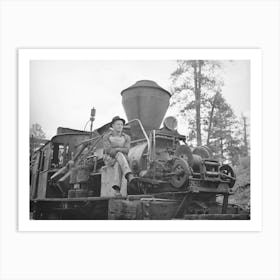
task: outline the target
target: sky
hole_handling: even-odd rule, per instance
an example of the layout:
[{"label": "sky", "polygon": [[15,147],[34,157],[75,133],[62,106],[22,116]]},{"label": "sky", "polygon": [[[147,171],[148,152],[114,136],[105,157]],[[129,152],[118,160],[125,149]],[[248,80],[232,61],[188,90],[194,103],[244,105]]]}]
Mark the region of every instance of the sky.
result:
[{"label": "sky", "polygon": [[[39,123],[42,127],[48,139],[56,134],[56,129],[60,126],[83,130],[90,117],[90,111],[92,107],[96,107],[96,118],[92,127],[97,128],[111,121],[112,117],[118,115],[126,119],[126,115],[122,106],[121,91],[130,86],[139,80],[153,80],[160,86],[169,91],[171,84],[170,74],[176,69],[176,61],[166,60],[100,60],[72,61],[32,60],[30,66],[30,127],[35,123]],[[223,61],[223,76],[225,84],[222,90],[222,94],[232,107],[236,115],[243,113],[250,118],[250,65],[249,61]],[[172,115],[175,116],[177,112],[172,109],[168,109],[166,116]],[[185,124],[179,123],[178,131],[186,131]]]}]

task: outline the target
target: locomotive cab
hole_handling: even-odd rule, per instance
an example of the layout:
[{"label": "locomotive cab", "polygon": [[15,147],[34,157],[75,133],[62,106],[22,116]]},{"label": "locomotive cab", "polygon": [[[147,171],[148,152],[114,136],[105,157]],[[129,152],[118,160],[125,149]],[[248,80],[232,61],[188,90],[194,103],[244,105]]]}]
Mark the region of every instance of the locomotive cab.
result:
[{"label": "locomotive cab", "polygon": [[86,132],[82,132],[78,131],[75,134],[73,129],[71,133],[62,133],[55,136],[43,146],[39,149],[32,155],[31,166],[30,195],[31,199],[41,199],[51,197],[61,197],[65,196],[66,189],[62,189],[62,187],[55,183],[50,180],[53,174],[54,174],[65,166],[77,151],[78,144],[90,138],[90,134]]}]

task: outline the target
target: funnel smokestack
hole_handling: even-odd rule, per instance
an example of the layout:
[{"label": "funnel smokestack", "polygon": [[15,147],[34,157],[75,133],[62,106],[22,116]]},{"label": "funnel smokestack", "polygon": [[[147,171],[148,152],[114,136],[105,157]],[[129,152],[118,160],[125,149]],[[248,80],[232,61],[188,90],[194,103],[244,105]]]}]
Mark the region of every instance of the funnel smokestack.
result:
[{"label": "funnel smokestack", "polygon": [[162,88],[153,81],[147,80],[141,80],[121,92],[122,98],[122,103],[126,113],[128,121],[135,119],[139,119],[142,123],[147,133],[148,132],[154,129],[159,129],[161,123],[166,112],[168,108],[171,95],[169,92]]}]

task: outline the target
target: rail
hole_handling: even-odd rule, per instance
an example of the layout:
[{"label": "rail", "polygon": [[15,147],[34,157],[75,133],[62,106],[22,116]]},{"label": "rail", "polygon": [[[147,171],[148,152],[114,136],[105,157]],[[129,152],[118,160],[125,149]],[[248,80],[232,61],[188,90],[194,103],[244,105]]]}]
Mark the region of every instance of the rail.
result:
[{"label": "rail", "polygon": [[140,120],[138,119],[134,119],[130,121],[126,124],[130,124],[134,122],[138,122],[139,125],[146,140],[148,145],[148,152],[150,149],[150,142],[146,132]]}]

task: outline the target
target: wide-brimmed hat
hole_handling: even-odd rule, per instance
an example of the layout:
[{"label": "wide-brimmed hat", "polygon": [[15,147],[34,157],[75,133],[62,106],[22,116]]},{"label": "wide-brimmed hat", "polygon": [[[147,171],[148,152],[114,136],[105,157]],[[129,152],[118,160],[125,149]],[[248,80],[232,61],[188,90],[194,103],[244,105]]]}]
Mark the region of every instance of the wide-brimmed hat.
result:
[{"label": "wide-brimmed hat", "polygon": [[112,127],[113,123],[119,120],[121,120],[123,122],[123,126],[125,124],[125,120],[119,117],[120,116],[116,116],[112,119],[111,124]]}]

